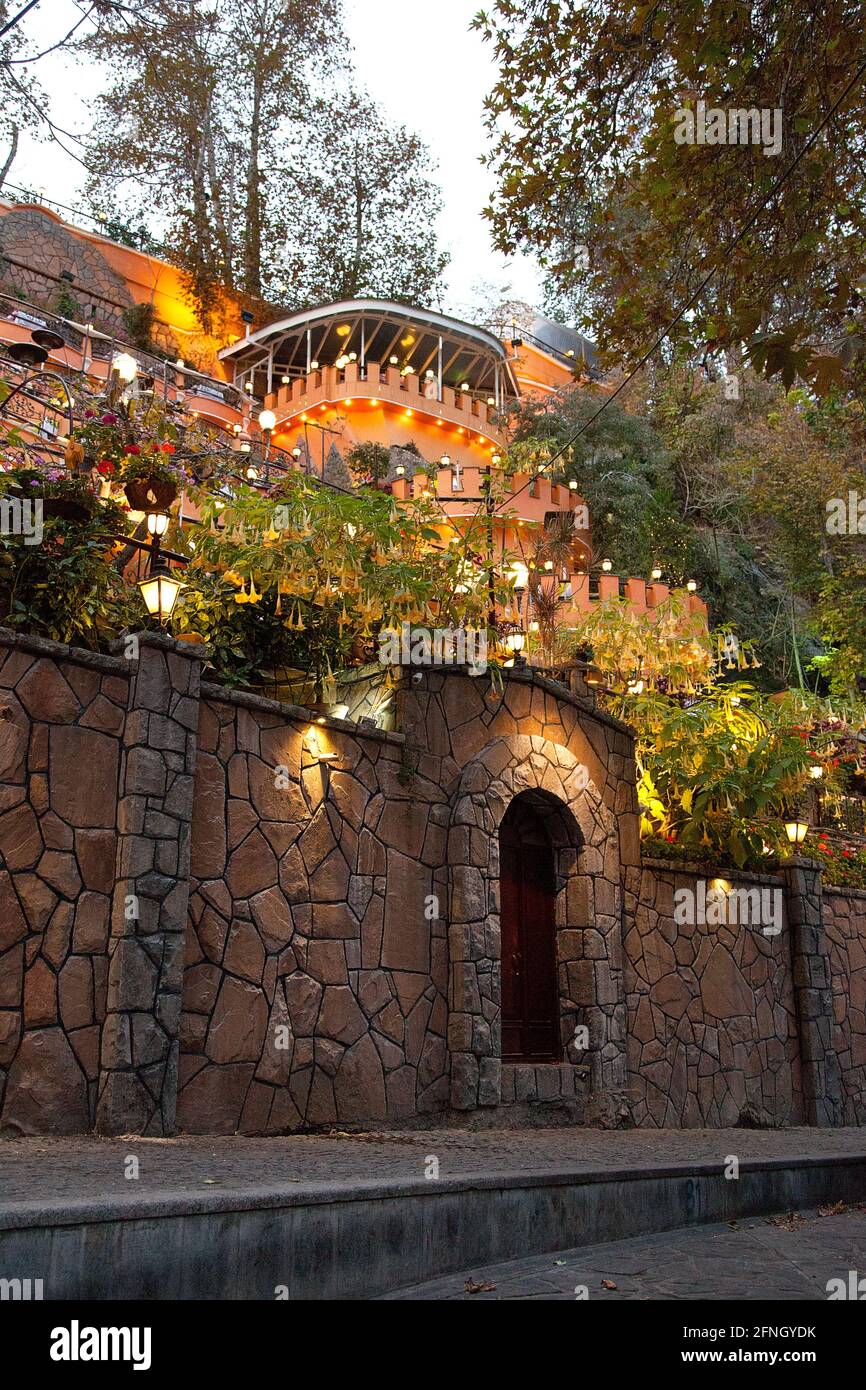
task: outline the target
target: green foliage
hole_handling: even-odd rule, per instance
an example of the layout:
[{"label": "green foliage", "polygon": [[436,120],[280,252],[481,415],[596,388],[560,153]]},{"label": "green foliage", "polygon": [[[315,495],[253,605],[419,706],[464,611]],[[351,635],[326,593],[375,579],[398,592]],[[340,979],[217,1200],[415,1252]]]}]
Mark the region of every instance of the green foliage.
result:
[{"label": "green foliage", "polygon": [[279,302],[298,306],[368,296],[414,304],[436,303],[442,296],[442,276],[450,258],[438,246],[436,227],[443,200],[434,179],[435,168],[420,137],[402,127],[391,127],[366,94],[351,89],[343,99],[341,119],[316,126],[295,177],[302,187],[280,272]]},{"label": "green foliage", "polygon": [[111,562],[111,543],[107,516],[101,511],[84,525],[46,517],[41,544],[27,545],[23,536],[5,535],[0,540],[0,619],[3,625],[70,644],[95,649],[103,648],[126,627],[141,626],[146,615],[137,589],[127,583]]},{"label": "green foliage", "polygon": [[821,654],[822,644],[839,645],[839,656],[832,668],[833,691],[852,689],[855,676],[866,669],[866,639],[857,609],[866,547],[863,537],[829,535],[826,524],[828,500],[866,491],[866,471],[863,467],[863,410],[859,399],[834,392],[820,401],[799,390],[787,393],[741,369],[736,374],[739,399],[726,399],[723,382],[708,382],[693,373],[677,370],[660,375],[646,402],[652,422],[667,447],[674,477],[677,508],[691,535],[689,566],[716,623],[732,622],[742,639],[753,639],[762,657],[769,685],[799,684],[812,657]]},{"label": "green foliage", "polygon": [[89,476],[81,475],[71,476],[59,469],[42,469],[25,464],[18,467],[7,467],[0,475],[0,493],[4,496],[17,496],[45,502],[50,499],[60,501],[66,500],[82,508],[87,514],[89,521],[98,523],[103,535],[123,534],[129,529],[125,511],[112,501],[100,499]]},{"label": "green foliage", "polygon": [[835,836],[831,839],[827,834],[815,833],[807,835],[801,853],[823,864],[823,882],[836,886],[866,889],[866,847],[859,843],[849,842],[843,837]]},{"label": "green foliage", "polygon": [[264,317],[268,302],[287,308],[367,293],[419,303],[438,295],[446,256],[438,250],[435,228],[440,202],[426,149],[417,136],[387,123],[367,96],[354,90],[347,64],[340,0],[219,0],[214,4],[176,4],[174,0],[145,0],[122,12],[100,5],[100,21],[81,46],[109,72],[108,86],[97,97],[87,151],[88,194],[95,210],[110,215],[105,228],[133,229],[135,241],[149,237],[148,225],[164,226],[164,254],[182,268],[191,299],[206,330],[220,333],[226,322],[225,290]]},{"label": "green foliage", "polygon": [[82,307],[80,302],[73,293],[68,284],[62,282],[53,303],[54,311],[63,317],[79,321],[82,317]]},{"label": "green foliage", "polygon": [[156,320],[156,311],[154,303],[149,300],[136,304],[123,310],[122,319],[132,345],[145,352],[153,350],[153,332]]},{"label": "green foliage", "polygon": [[266,592],[259,603],[239,605],[236,601],[237,589],[221,575],[194,569],[187,571],[187,582],[178,599],[172,618],[172,627],[177,633],[199,633],[208,652],[208,662],[222,683],[228,686],[260,686],[268,682],[284,684],[297,680],[320,661],[322,643],[329,643],[336,663],[343,650],[339,632],[322,627],[297,633],[289,629],[282,614],[276,612],[277,594],[273,591]]},{"label": "green foliage", "polygon": [[796,728],[779,717],[777,709],[746,684],[709,687],[688,705],[657,691],[622,698],[617,711],[636,728],[642,832],[677,842],[686,856],[698,846],[728,858],[740,867],[764,854],[765,843],[775,850],[783,844],[783,819],[789,799],[806,785],[810,753]]},{"label": "green foliage", "polygon": [[[690,536],[679,518],[673,492],[674,480],[670,460],[662,440],[647,420],[630,413],[614,402],[594,421],[551,467],[550,476],[575,481],[590,510],[594,558],[611,558],[615,573],[646,576],[654,564],[660,564],[669,578],[677,583],[689,576]],[[508,460],[512,469],[535,471],[566,444],[600,407],[604,398],[600,393],[577,386],[567,386],[544,398],[529,396],[509,406],[506,420],[514,438]]]},{"label": "green foliage", "polygon": [[417,499],[409,506],[398,507],[389,495],[365,488],[354,494],[326,489],[304,474],[292,473],[269,495],[243,485],[236,486],[230,501],[210,495],[203,504],[203,525],[195,534],[191,575],[200,570],[221,571],[227,584],[235,585],[234,604],[257,607],[267,598],[289,632],[306,635],[308,661],[319,690],[331,681],[334,671],[345,662],[353,643],[374,637],[381,627],[399,628],[404,621],[437,626],[486,623],[487,594],[470,557],[483,545],[483,522],[470,526],[460,546],[442,546],[434,523],[441,517],[433,500]]},{"label": "green foliage", "polygon": [[198,420],[179,423],[156,396],[125,400],[115,384],[103,401],[96,400],[83,413],[83,420],[73,431],[72,444],[82,455],[82,465],[95,468],[104,477],[124,482],[147,478],[193,489],[202,479],[233,473],[237,466],[237,458],[218,431]]},{"label": "green foliage", "polygon": [[857,553],[851,552],[841,558],[833,574],[824,577],[816,612],[816,624],[823,639],[831,645],[823,668],[832,693],[845,693],[855,687],[858,677],[866,676],[866,554],[862,549]]},{"label": "green foliage", "polygon": [[702,615],[689,613],[683,594],[671,594],[667,601],[654,610],[641,612],[629,605],[625,599],[611,598],[595,604],[582,621],[569,629],[575,649],[591,649],[593,660],[616,689],[623,691],[631,682],[642,682],[652,690],[661,682],[668,693],[692,694],[710,681],[714,662],[714,647]]},{"label": "green foliage", "polygon": [[368,440],[354,445],[347,453],[345,461],[356,484],[364,486],[374,486],[387,477],[390,467],[390,450],[383,445]]},{"label": "green foliage", "polygon": [[809,772],[814,765],[822,767],[821,791],[831,794],[845,789],[854,771],[862,772],[866,759],[866,705],[861,701],[833,703],[796,690],[768,698],[748,684],[709,682],[695,698],[684,700],[652,688],[638,695],[622,695],[609,700],[613,712],[634,726],[637,736],[638,789],[645,853],[699,859],[718,866],[733,863],[740,867],[788,849],[783,821],[793,815],[808,816],[816,784]]},{"label": "green foliage", "polygon": [[[153,236],[147,226],[141,221],[136,224],[119,216],[103,217],[97,218],[101,233],[108,238],[125,246],[154,255],[164,255],[165,249],[161,243]],[[152,307],[145,303],[124,311],[124,322],[128,313],[133,323],[137,320],[136,310]],[[144,350],[148,345],[142,342],[137,344]],[[128,324],[131,333],[137,331]],[[147,324],[147,319],[143,317],[143,321]]]},{"label": "green foliage", "polygon": [[[583,314],[608,363],[634,362],[685,304],[692,304],[674,325],[666,346],[667,361],[749,345],[755,367],[790,385],[798,373],[823,390],[863,353],[866,325],[861,288],[866,243],[866,209],[860,160],[866,134],[866,116],[859,82],[842,98],[865,55],[861,6],[835,0],[822,4],[732,5],[726,0],[669,0],[666,4],[635,5],[629,0],[564,5],[561,0],[495,0],[473,25],[491,45],[499,74],[486,104],[492,145],[486,160],[498,183],[488,215],[498,249],[509,255],[522,246],[540,254],[548,271],[553,305]],[[768,156],[760,143],[678,143],[683,108],[694,112],[699,98],[708,110],[781,110],[781,150]],[[757,223],[729,250],[734,234],[765,199]]]}]

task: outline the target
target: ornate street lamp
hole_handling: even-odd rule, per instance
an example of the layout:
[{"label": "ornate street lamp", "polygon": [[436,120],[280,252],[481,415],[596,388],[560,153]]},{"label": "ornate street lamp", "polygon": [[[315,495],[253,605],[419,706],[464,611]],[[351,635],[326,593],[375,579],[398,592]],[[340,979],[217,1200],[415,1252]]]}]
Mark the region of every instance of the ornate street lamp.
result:
[{"label": "ornate street lamp", "polygon": [[169,567],[162,562],[152,561],[149,574],[138,583],[148,614],[157,618],[162,627],[166,627],[170,618],[182,585],[180,581],[175,579]]},{"label": "ornate street lamp", "polygon": [[507,632],[505,636],[505,645],[512,654],[513,664],[516,668],[526,666],[526,659],[523,654],[526,641],[525,631],[520,627],[514,625],[511,631]]},{"label": "ornate street lamp", "polygon": [[125,385],[130,385],[135,379],[138,373],[138,364],[135,358],[129,353],[116,353],[112,359],[111,366],[111,372],[117,376]]},{"label": "ornate street lamp", "polygon": [[809,827],[807,822],[795,819],[785,823],[785,828],[786,834],[791,844],[795,846],[802,845],[808,832]]}]

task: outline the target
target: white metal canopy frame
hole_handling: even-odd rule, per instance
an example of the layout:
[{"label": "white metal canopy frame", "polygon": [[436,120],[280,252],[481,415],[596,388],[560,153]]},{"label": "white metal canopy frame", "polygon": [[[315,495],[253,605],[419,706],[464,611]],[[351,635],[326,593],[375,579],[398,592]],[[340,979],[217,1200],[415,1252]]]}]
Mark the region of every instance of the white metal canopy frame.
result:
[{"label": "white metal canopy frame", "polygon": [[483,329],[433,311],[376,299],[358,299],[322,306],[288,316],[242,338],[219,352],[219,357],[233,368],[235,385],[250,386],[257,397],[270,394],[288,379],[292,380],[329,365],[356,362],[363,380],[367,361],[411,371],[423,381],[436,381],[440,400],[443,384],[457,390],[467,386],[473,395],[492,399],[497,406],[520,393],[504,345],[495,335]]}]

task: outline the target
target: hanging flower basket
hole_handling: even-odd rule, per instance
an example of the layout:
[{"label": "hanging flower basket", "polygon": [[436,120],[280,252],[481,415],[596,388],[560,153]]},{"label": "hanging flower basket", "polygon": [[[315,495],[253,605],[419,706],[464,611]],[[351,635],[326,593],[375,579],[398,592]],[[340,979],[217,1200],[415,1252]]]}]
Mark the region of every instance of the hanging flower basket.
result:
[{"label": "hanging flower basket", "polygon": [[50,474],[31,469],[19,469],[8,475],[5,490],[6,496],[39,503],[43,519],[55,519],[82,526],[91,521],[100,509],[99,502],[95,494],[82,480],[65,477],[59,478]]},{"label": "hanging flower basket", "polygon": [[161,477],[153,477],[141,476],[126,482],[124,488],[127,499],[131,508],[136,511],[167,510],[177,497],[178,491],[176,483]]}]

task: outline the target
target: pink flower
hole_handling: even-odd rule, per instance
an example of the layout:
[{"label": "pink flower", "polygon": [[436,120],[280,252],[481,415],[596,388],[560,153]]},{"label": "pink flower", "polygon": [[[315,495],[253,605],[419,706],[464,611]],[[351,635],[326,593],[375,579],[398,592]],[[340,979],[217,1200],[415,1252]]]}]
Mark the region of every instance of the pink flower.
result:
[{"label": "pink flower", "polygon": [[118,415],[108,412],[102,415],[102,423],[112,425],[118,423]]}]

